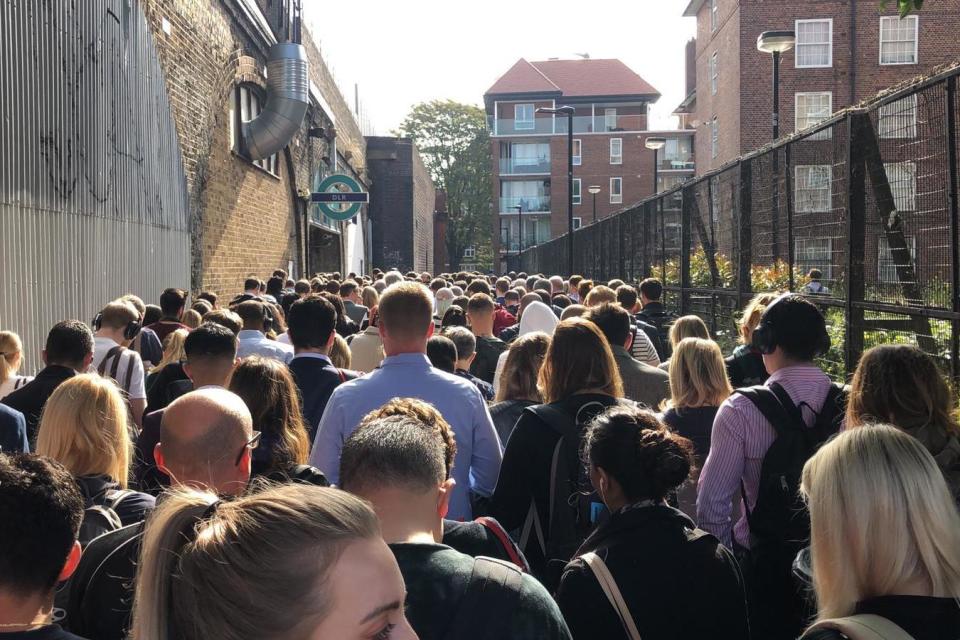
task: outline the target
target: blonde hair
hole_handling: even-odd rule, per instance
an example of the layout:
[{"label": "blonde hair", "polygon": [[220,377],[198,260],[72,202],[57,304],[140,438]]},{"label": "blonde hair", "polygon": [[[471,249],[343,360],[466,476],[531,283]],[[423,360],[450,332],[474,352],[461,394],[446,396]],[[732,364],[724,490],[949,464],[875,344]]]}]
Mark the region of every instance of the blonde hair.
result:
[{"label": "blonde hair", "polygon": [[202,314],[192,308],[185,311],[184,312],[181,319],[182,324],[192,329],[199,327],[202,322]]},{"label": "blonde hair", "polygon": [[22,344],[20,338],[16,333],[8,331],[0,331],[0,383],[4,382],[16,374],[19,369],[22,362]]},{"label": "blonde hair", "polygon": [[36,453],[56,459],[75,476],[106,475],[123,488],[127,487],[132,445],[128,428],[128,412],[122,393],[113,381],[95,374],[79,374],[67,380],[57,387],[44,406],[39,427]]},{"label": "blonde hair", "polygon": [[753,331],[759,323],[766,308],[778,297],[778,293],[761,293],[754,296],[745,308],[739,322],[740,342],[743,344],[749,345],[751,341]]},{"label": "blonde hair", "polygon": [[166,336],[163,341],[163,353],[161,361],[157,365],[151,369],[150,373],[157,373],[167,366],[185,359],[185,340],[189,334],[187,330],[183,329],[177,329]]},{"label": "blonde hair", "polygon": [[229,501],[219,501],[214,494],[185,488],[174,489],[157,507],[145,527],[135,594],[130,636],[136,640],[157,640],[163,638],[237,640],[256,638],[266,640],[307,636],[311,627],[328,614],[332,603],[328,579],[343,550],[352,542],[377,538],[380,532],[375,514],[365,502],[341,490],[294,483],[282,485],[265,485],[263,490]]},{"label": "blonde hair", "polygon": [[341,369],[350,369],[352,362],[352,354],[349,345],[341,335],[336,334],[330,350],[329,356],[334,366]]},{"label": "blonde hair", "polygon": [[819,620],[850,615],[858,602],[867,597],[904,594],[906,589],[920,585],[928,589],[931,596],[960,598],[960,515],[934,459],[916,439],[889,425],[877,425],[843,432],[823,446],[803,467],[801,490],[809,507],[811,522],[811,551]]},{"label": "blonde hair", "polygon": [[623,387],[621,377],[608,342],[603,334],[594,323],[583,318],[573,318],[560,322],[556,327],[538,376],[538,386],[545,403],[552,403],[584,391],[598,391],[616,398],[623,398]]},{"label": "blonde hair", "polygon": [[495,401],[500,402],[511,400],[526,400],[540,403],[542,399],[537,383],[538,376],[550,343],[550,336],[544,332],[537,331],[518,337],[509,347],[497,389]]},{"label": "blonde hair", "polygon": [[709,330],[703,320],[699,317],[695,315],[687,315],[679,318],[671,325],[668,336],[672,347],[675,348],[683,340],[687,338],[698,338],[710,340]]},{"label": "blonde hair", "polygon": [[379,303],[379,294],[375,288],[371,286],[366,286],[362,288],[361,297],[363,305],[370,309],[377,306]]},{"label": "blonde hair", "polygon": [[604,285],[599,285],[590,289],[583,301],[584,306],[589,308],[598,306],[605,303],[615,303],[617,300],[616,294],[614,290]]},{"label": "blonde hair", "polygon": [[671,396],[667,406],[679,409],[707,406],[718,406],[732,394],[733,390],[729,381],[723,356],[719,346],[711,340],[699,338],[686,338],[677,343],[669,362],[669,381]]}]

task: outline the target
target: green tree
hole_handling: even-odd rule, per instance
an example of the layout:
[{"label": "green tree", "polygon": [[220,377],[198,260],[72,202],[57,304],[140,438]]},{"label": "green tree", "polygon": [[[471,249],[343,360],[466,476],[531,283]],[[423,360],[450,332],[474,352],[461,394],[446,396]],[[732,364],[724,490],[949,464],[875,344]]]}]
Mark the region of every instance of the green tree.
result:
[{"label": "green tree", "polygon": [[437,188],[447,192],[448,223],[447,246],[451,270],[458,270],[465,249],[473,244],[480,254],[489,246],[491,227],[491,175],[489,138],[484,111],[478,107],[449,100],[435,100],[414,105],[396,133],[413,139]]},{"label": "green tree", "polygon": [[922,8],[923,0],[880,0],[880,7],[884,10],[895,1],[901,17],[903,17],[915,10],[918,10]]}]

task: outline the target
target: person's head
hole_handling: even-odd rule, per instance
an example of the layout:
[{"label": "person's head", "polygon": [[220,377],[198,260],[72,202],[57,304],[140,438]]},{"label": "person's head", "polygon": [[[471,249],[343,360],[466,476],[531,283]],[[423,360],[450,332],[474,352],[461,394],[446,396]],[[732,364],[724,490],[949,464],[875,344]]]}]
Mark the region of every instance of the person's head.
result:
[{"label": "person's head", "polygon": [[545,402],[550,403],[567,398],[575,394],[587,392],[602,393],[618,398],[623,398],[622,381],[608,342],[594,323],[580,317],[560,322],[555,328],[551,342],[539,373],[538,386]]},{"label": "person's head", "polygon": [[538,277],[535,281],[532,289],[535,291],[541,291],[547,294],[548,298],[553,295],[553,291],[552,286],[550,280],[542,277]]},{"label": "person's head", "polygon": [[155,373],[160,371],[168,365],[182,361],[185,356],[185,341],[189,334],[187,330],[183,329],[179,329],[172,332],[165,337],[162,343],[163,351],[161,361],[150,372]]},{"label": "person's head", "polygon": [[541,301],[536,301],[528,304],[524,309],[520,318],[518,335],[522,336],[535,331],[541,331],[551,336],[559,321],[556,314],[548,305]]},{"label": "person's head", "polygon": [[242,399],[231,391],[220,388],[205,388],[196,390],[179,397],[167,406],[162,417],[159,441],[154,450],[154,457],[158,468],[170,477],[171,483],[191,486],[208,487],[224,495],[238,495],[245,489],[250,477],[252,448],[260,443],[254,436],[251,413]]},{"label": "person's head", "polygon": [[62,464],[75,476],[104,475],[116,482],[123,488],[127,488],[130,463],[131,442],[129,433],[127,408],[120,390],[113,381],[95,374],[79,374],[61,383],[54,391],[44,406],[37,438],[37,453],[54,459]]},{"label": "person's head", "polygon": [[514,289],[510,289],[503,294],[505,306],[510,307],[519,305],[520,301],[520,292]]},{"label": "person's head", "polygon": [[197,297],[197,299],[204,300],[208,301],[211,305],[212,309],[218,309],[218,297],[216,293],[209,291],[202,291]]},{"label": "person's head", "polygon": [[411,534],[430,534],[437,543],[442,539],[442,520],[447,514],[454,481],[449,475],[448,446],[435,428],[410,415],[391,415],[386,417],[365,418],[358,429],[344,442],[340,463],[340,477],[342,488],[370,502],[379,517],[385,539],[389,542],[406,541]]},{"label": "person's head", "polygon": [[294,283],[294,293],[299,297],[304,297],[311,292],[311,285],[309,281],[304,279],[300,279]]},{"label": "person's head", "polygon": [[[72,575],[79,561],[81,549],[77,540],[84,512],[84,500],[69,470],[53,459],[36,455],[0,455],[0,573],[0,598],[5,602],[14,601],[48,613],[52,605],[55,587]],[[29,618],[23,621],[26,628],[32,622]]]},{"label": "person's head", "polygon": [[495,308],[495,304],[491,297],[485,293],[475,293],[470,299],[467,306],[467,319],[474,333],[481,336],[492,335]]},{"label": "person's head", "polygon": [[511,282],[509,278],[502,277],[495,280],[495,292],[498,297],[504,297],[507,292],[510,288]]},{"label": "person's head", "polygon": [[632,286],[624,284],[615,289],[617,301],[622,307],[630,313],[636,313],[638,302],[638,294],[636,289]]},{"label": "person's head", "polygon": [[355,303],[361,303],[362,301],[359,294],[360,290],[358,285],[355,281],[347,280],[340,285],[339,292],[339,296],[344,300],[349,300]]},{"label": "person's head", "polygon": [[584,301],[592,288],[593,288],[594,284],[592,280],[581,280],[577,288],[578,297],[580,301]]},{"label": "person's head", "polygon": [[167,288],[162,293],[160,297],[160,306],[162,313],[162,318],[175,320],[179,320],[186,305],[188,295],[186,291],[176,288]]},{"label": "person's head", "polygon": [[143,321],[143,325],[146,326],[160,321],[163,315],[160,305],[148,304],[145,305],[145,309]]},{"label": "person's head", "polygon": [[552,304],[555,308],[564,309],[574,303],[572,301],[566,294],[557,294],[552,297]]},{"label": "person's head", "polygon": [[341,335],[335,333],[329,354],[332,364],[339,369],[350,369],[352,364],[352,354],[349,345]]},{"label": "person's head", "polygon": [[565,292],[564,281],[562,277],[558,275],[554,275],[549,278],[549,280],[551,287],[551,291],[552,295],[560,294]]},{"label": "person's head", "polygon": [[803,468],[801,488],[809,509],[811,526],[811,554],[819,619],[850,616],[858,602],[869,597],[910,594],[954,598],[960,597],[960,520],[954,500],[934,459],[918,440],[887,424],[844,431],[821,447]]},{"label": "person's head", "polygon": [[266,293],[274,297],[274,299],[279,300],[282,294],[283,289],[285,285],[285,278],[274,274],[267,282]]},{"label": "person's head", "polygon": [[238,314],[228,309],[216,309],[203,315],[203,321],[206,323],[215,323],[228,329],[236,336],[242,328],[243,322]]},{"label": "person's head", "polygon": [[192,304],[191,309],[198,313],[201,317],[207,313],[213,310],[213,305],[209,301],[201,299],[195,299],[194,303]]},{"label": "person's head", "polygon": [[455,296],[450,288],[447,287],[443,287],[436,291],[435,296],[436,316],[442,319],[452,304]]},{"label": "person's head", "polygon": [[777,298],[764,312],[758,325],[752,333],[751,345],[763,355],[763,361],[767,371],[771,374],[782,368],[796,364],[812,362],[816,356],[826,353],[830,346],[830,339],[823,316],[817,306],[801,296],[789,294]]},{"label": "person's head", "polygon": [[628,348],[632,341],[633,334],[631,328],[630,317],[627,311],[617,304],[608,302],[589,309],[584,317],[595,324],[603,334],[610,345],[624,348]]},{"label": "person's head", "polygon": [[522,315],[529,306],[534,303],[539,303],[543,304],[543,300],[538,293],[531,292],[523,295],[520,299],[520,303],[518,312],[519,314],[519,319],[522,319]]},{"label": "person's head", "polygon": [[680,341],[687,338],[698,338],[710,340],[709,330],[705,323],[699,316],[693,315],[687,315],[679,318],[674,321],[669,330],[669,340],[673,349]]},{"label": "person's head", "polygon": [[375,288],[371,286],[364,286],[361,295],[362,304],[370,309],[379,305],[379,294]]},{"label": "person's head", "polygon": [[439,439],[443,442],[445,451],[445,478],[449,478],[451,475],[457,448],[454,433],[452,428],[432,404],[415,398],[395,398],[365,415],[362,420],[362,424],[393,416],[398,416],[412,418],[418,422],[425,428],[435,433]]},{"label": "person's head", "polygon": [[182,324],[191,329],[198,327],[202,322],[202,315],[198,311],[191,308],[183,312],[181,320]]},{"label": "person's head", "polygon": [[433,278],[429,284],[429,288],[434,295],[436,295],[438,291],[446,286],[446,281],[441,278]]},{"label": "person's head", "polygon": [[236,313],[241,318],[243,330],[251,330],[264,332],[266,323],[266,311],[264,303],[257,300],[247,300],[236,305]]},{"label": "person's head", "polygon": [[583,300],[583,304],[589,308],[603,304],[614,303],[618,300],[615,293],[612,289],[603,285],[599,285],[592,288]]},{"label": "person's head", "polygon": [[470,298],[479,293],[481,293],[490,297],[492,293],[489,285],[484,279],[473,279],[466,288],[466,293]]},{"label": "person's head", "polygon": [[729,381],[723,356],[718,345],[711,340],[699,338],[685,338],[676,345],[670,359],[669,372],[669,379],[671,395],[670,406],[679,409],[707,406],[717,407],[732,394],[733,390]]},{"label": "person's head", "polygon": [[380,318],[379,329],[383,342],[386,356],[415,352],[424,353],[426,342],[433,332],[433,304],[428,290],[422,284],[416,283],[398,282],[387,289],[382,296],[379,307]]},{"label": "person's head", "polygon": [[321,295],[310,294],[291,305],[287,320],[288,326],[288,335],[297,353],[311,351],[322,353],[328,353],[334,341],[337,316],[336,310],[332,303]]},{"label": "person's head", "polygon": [[131,304],[136,310],[140,318],[142,319],[146,311],[146,306],[141,298],[133,294],[126,294],[117,299],[119,300]]},{"label": "person's head", "polygon": [[310,280],[311,292],[316,293],[320,293],[324,290],[324,286],[325,282],[322,278],[315,277]]},{"label": "person's head", "polygon": [[641,304],[643,306],[651,302],[660,302],[663,292],[663,286],[660,280],[656,278],[648,278],[640,282],[639,288]]},{"label": "person's head", "polygon": [[870,349],[863,354],[853,377],[847,403],[845,426],[849,428],[873,422],[883,422],[897,427],[916,437],[935,453],[940,453],[950,436],[960,436],[960,427],[955,416],[953,399],[949,386],[933,359],[918,348],[908,345],[881,345]]},{"label": "person's head", "polygon": [[17,373],[22,363],[22,344],[20,338],[16,333],[9,331],[0,331],[0,383],[5,381]]},{"label": "person's head", "polygon": [[395,270],[391,270],[385,274],[383,280],[387,288],[394,284],[399,283],[404,281],[404,277],[403,274]]},{"label": "person's head", "polygon": [[810,269],[807,275],[809,280],[812,282],[818,282],[823,278],[821,270],[814,268],[815,269]]},{"label": "person's head", "polygon": [[87,325],[77,320],[66,320],[57,323],[48,334],[42,356],[46,365],[57,365],[72,368],[78,371],[86,371],[93,360],[94,348],[94,336]]},{"label": "person's head", "polygon": [[468,322],[466,313],[462,307],[458,305],[450,305],[446,310],[441,318],[441,329],[445,329],[456,326],[461,327],[468,327]]},{"label": "person's head", "polygon": [[459,326],[453,326],[443,330],[443,336],[450,339],[455,346],[457,358],[456,363],[456,369],[468,370],[476,355],[476,339],[473,333],[469,329]]},{"label": "person's head", "polygon": [[454,373],[457,367],[458,353],[457,349],[453,341],[448,337],[441,335],[434,335],[427,340],[426,350],[427,356],[433,367],[449,373]]},{"label": "person's head", "polygon": [[220,640],[310,638],[338,638],[356,640],[386,636],[406,640],[416,638],[404,616],[404,582],[392,553],[381,538],[376,515],[362,500],[336,489],[294,483],[270,486],[232,501],[219,501],[216,495],[204,491],[177,489],[159,504],[145,530],[136,581],[131,636],[135,638],[216,638]]},{"label": "person's head", "polygon": [[266,473],[283,470],[291,466],[306,463],[309,455],[308,430],[302,414],[297,387],[288,368],[276,359],[251,356],[240,361],[234,369],[228,383],[228,389],[242,398],[250,412],[255,430],[261,432],[261,444],[253,453],[254,460],[263,465]]},{"label": "person's head", "polygon": [[690,441],[670,431],[653,412],[636,408],[614,407],[597,416],[588,427],[584,440],[583,454],[589,469],[592,484],[610,510],[615,511],[625,506],[646,500],[660,503],[687,479],[693,466],[693,447]]},{"label": "person's head", "polygon": [[568,287],[568,291],[571,293],[578,293],[580,283],[583,281],[583,276],[579,275],[571,275],[567,281]]},{"label": "person's head", "polygon": [[248,276],[244,282],[244,292],[254,295],[258,295],[260,288],[260,281],[258,277],[252,276]]},{"label": "person's head", "polygon": [[565,320],[576,317],[582,317],[586,315],[589,310],[586,306],[579,304],[572,304],[562,310],[560,319]]},{"label": "person's head", "polygon": [[337,315],[337,325],[339,326],[349,319],[346,313],[343,301],[338,295],[327,291],[323,291],[319,295],[333,305]]},{"label": "person's head", "polygon": [[542,332],[533,332],[517,338],[509,347],[496,394],[495,402],[500,402],[512,400],[525,400],[537,403],[542,402],[542,396],[537,386],[538,376],[550,343],[550,336]]},{"label": "person's head", "polygon": [[614,279],[607,282],[607,287],[615,291],[620,287],[624,285],[623,280],[619,279]]},{"label": "person's head", "polygon": [[773,293],[761,293],[754,296],[746,306],[738,323],[740,344],[751,345],[753,331],[758,324],[765,310],[778,296]]},{"label": "person's head", "polygon": [[224,386],[235,364],[238,345],[236,335],[228,328],[212,322],[205,322],[185,337],[183,347],[184,358],[183,367],[185,373],[192,380],[194,388],[211,385]]},{"label": "person's head", "polygon": [[131,303],[120,300],[116,300],[106,305],[99,313],[95,322],[95,326],[98,336],[106,337],[112,339],[119,344],[126,346],[130,344],[139,332],[141,325],[141,316]]}]

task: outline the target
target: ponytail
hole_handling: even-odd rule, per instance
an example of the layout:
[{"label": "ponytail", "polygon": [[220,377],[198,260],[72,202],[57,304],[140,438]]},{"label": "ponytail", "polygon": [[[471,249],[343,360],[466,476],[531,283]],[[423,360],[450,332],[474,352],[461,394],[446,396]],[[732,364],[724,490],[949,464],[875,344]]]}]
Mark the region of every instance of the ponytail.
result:
[{"label": "ponytail", "polygon": [[5,331],[0,331],[0,384],[4,383],[15,374],[19,368],[21,358],[22,344],[16,333]]}]

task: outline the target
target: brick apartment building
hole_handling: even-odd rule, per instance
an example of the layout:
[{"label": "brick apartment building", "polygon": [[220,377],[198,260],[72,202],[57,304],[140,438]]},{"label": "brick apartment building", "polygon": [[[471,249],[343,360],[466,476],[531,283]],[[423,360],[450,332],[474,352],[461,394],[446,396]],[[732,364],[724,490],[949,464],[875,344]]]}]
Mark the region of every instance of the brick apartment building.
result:
[{"label": "brick apartment building", "polygon": [[539,108],[574,107],[574,171],[574,229],[593,222],[594,200],[589,187],[600,187],[595,197],[597,219],[603,218],[653,193],[654,153],[645,147],[645,139],[652,135],[668,137],[667,147],[660,152],[660,189],[670,187],[694,174],[692,131],[649,132],[647,110],[660,96],[656,89],[618,59],[551,60],[532,62],[521,59],[493,84],[484,96],[491,140],[492,190],[496,215],[493,222],[494,254],[500,262],[508,255],[566,233],[568,189],[567,172],[567,117],[536,112]]}]

